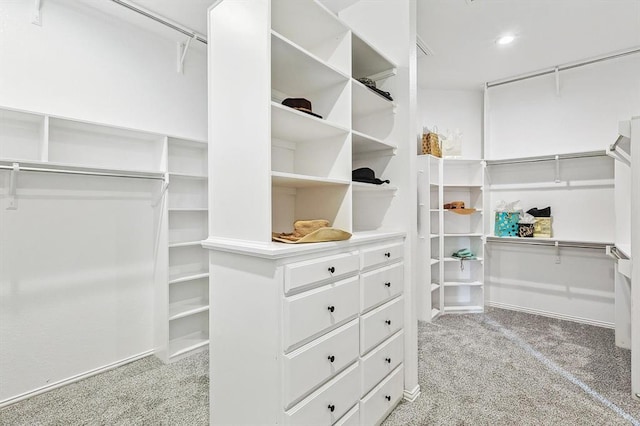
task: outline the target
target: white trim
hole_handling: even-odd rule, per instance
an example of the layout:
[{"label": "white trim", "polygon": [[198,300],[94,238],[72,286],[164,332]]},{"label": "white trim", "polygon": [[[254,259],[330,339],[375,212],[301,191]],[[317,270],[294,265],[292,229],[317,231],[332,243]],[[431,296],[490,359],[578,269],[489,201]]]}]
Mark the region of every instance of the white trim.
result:
[{"label": "white trim", "polygon": [[4,400],[0,401],[0,409],[5,407],[23,400],[67,385],[90,377],[116,368],[121,366],[138,360],[154,354],[155,350],[152,349],[144,352],[124,359],[86,372],[78,374],[69,378],[32,390]]},{"label": "white trim", "polygon": [[403,399],[409,402],[415,402],[416,399],[420,396],[421,392],[420,385],[418,384],[413,390],[409,390],[405,389],[403,393]]},{"label": "white trim", "polygon": [[531,308],[497,302],[487,301],[486,306],[527,313],[558,319],[580,323],[590,325],[612,329],[616,327],[614,323],[567,315]]}]

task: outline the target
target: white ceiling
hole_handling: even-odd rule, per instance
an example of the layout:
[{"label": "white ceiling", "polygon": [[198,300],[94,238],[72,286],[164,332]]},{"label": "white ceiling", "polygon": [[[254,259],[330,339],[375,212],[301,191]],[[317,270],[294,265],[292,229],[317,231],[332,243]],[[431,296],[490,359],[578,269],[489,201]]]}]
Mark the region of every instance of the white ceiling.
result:
[{"label": "white ceiling", "polygon": [[[484,83],[552,67],[634,47],[640,47],[640,0],[418,0],[418,34],[432,51],[434,56],[421,56],[419,60],[419,85],[423,87],[457,89],[481,88]],[[517,35],[516,41],[509,46],[497,46],[494,41],[504,32],[511,32]]]},{"label": "white ceiling", "polygon": [[[424,87],[450,89],[480,89],[484,83],[635,47],[640,47],[640,0],[417,0],[418,12],[418,34],[433,53],[429,56],[420,55],[418,60],[419,86]],[[206,10],[216,0],[129,0],[129,1],[206,36]],[[110,9],[123,9],[117,14],[123,18],[139,20],[134,13],[105,0],[84,0],[93,6],[111,4]],[[320,0],[331,9],[337,11],[349,6],[359,0]],[[508,46],[495,45],[495,39],[505,32],[514,32],[517,36],[516,41]]]}]

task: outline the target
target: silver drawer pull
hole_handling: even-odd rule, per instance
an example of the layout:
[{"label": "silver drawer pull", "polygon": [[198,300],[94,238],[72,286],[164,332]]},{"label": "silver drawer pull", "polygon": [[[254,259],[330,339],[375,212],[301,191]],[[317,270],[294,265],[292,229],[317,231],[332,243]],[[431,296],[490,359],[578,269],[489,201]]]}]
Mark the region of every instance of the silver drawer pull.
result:
[{"label": "silver drawer pull", "polygon": [[334,412],[335,408],[335,405],[331,404],[330,405],[329,403],[328,408],[331,412]]},{"label": "silver drawer pull", "polygon": [[332,313],[335,311],[335,306],[331,305],[326,308]]}]

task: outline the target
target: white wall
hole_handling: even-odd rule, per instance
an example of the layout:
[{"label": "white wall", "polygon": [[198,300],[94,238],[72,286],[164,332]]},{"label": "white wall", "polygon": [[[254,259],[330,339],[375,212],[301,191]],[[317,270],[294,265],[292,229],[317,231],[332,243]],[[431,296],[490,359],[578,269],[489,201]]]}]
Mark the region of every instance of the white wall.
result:
[{"label": "white wall", "polygon": [[[550,75],[490,88],[488,102],[488,138],[485,144],[486,159],[498,159],[603,150],[617,138],[618,121],[640,114],[640,55],[634,55],[561,72],[560,95],[556,94],[555,77]],[[610,326],[614,324],[614,262],[602,252],[585,249],[561,249],[560,264],[556,263],[556,252],[554,248],[526,247],[490,243],[487,252],[487,299],[490,304]],[[555,162],[546,162],[488,167],[489,179],[493,186],[489,193],[490,225],[497,200],[513,201],[519,198],[524,209],[552,206],[554,237],[561,239],[610,243],[615,240],[614,167],[612,158],[603,158],[560,161],[560,183],[555,183]]]},{"label": "white wall", "polygon": [[555,78],[553,74],[489,88],[488,124],[489,136],[485,148],[485,158],[497,159],[536,155],[568,153],[578,151],[601,150],[616,140],[618,123],[640,113],[640,54],[620,58],[560,72],[560,96],[556,95]]},{"label": "white wall", "polygon": [[[21,172],[18,179],[18,210],[8,210],[9,171],[1,171],[0,179],[0,403],[54,384],[153,350],[154,304],[154,263],[161,207],[151,208],[160,182],[113,178],[70,176]],[[48,0],[42,3],[42,27],[30,24],[33,2],[22,1],[1,2],[0,11],[0,107],[31,111],[188,138],[207,139],[206,75],[206,52],[194,42],[186,58],[184,75],[176,72],[176,40],[141,29],[79,3]],[[8,137],[1,128],[0,137]]]},{"label": "white wall", "polygon": [[176,73],[176,41],[183,41],[185,37],[179,32],[174,40],[146,31],[80,3],[50,0],[42,2],[42,26],[30,24],[33,2],[24,1],[1,2],[0,68],[0,106],[33,111],[54,115],[195,139],[207,139],[206,49],[198,42],[193,42],[186,58],[184,75]]},{"label": "white wall", "polygon": [[432,129],[436,125],[440,134],[446,134],[447,128],[453,132],[458,128],[462,133],[462,154],[461,158],[472,159],[482,158],[483,119],[483,91],[418,89],[418,120],[421,125]]}]

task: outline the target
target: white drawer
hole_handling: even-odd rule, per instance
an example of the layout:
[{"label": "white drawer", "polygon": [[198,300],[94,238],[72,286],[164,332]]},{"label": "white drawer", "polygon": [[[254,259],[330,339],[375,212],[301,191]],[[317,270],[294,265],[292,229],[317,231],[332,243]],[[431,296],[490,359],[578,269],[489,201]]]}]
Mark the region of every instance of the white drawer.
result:
[{"label": "white drawer", "polygon": [[334,426],[360,426],[359,408],[359,404],[357,404],[338,421]]},{"label": "white drawer", "polygon": [[360,346],[361,354],[363,355],[379,343],[392,335],[403,327],[403,308],[404,300],[401,296],[369,312],[361,317],[360,322]]},{"label": "white drawer", "polygon": [[285,412],[284,421],[284,425],[332,425],[346,413],[359,400],[359,365],[357,362],[313,393],[291,409]]},{"label": "white drawer", "polygon": [[402,398],[404,377],[403,376],[403,366],[401,365],[377,386],[365,397],[361,400],[360,407],[360,419],[362,425],[379,425],[388,415]]},{"label": "white drawer", "polygon": [[361,359],[362,395],[368,392],[403,361],[404,349],[404,332],[401,331],[377,347]]},{"label": "white drawer", "polygon": [[286,297],[284,301],[283,311],[284,315],[284,336],[283,343],[285,352],[295,344],[356,316],[359,309],[359,280],[357,276],[320,287],[294,296]]},{"label": "white drawer", "polygon": [[324,335],[319,338],[289,354],[284,356],[283,366],[284,386],[284,402],[286,408],[316,386],[327,380],[357,359],[359,354],[359,323],[356,319],[333,331]]},{"label": "white drawer", "polygon": [[365,269],[375,265],[386,263],[390,261],[402,258],[404,253],[404,242],[398,242],[391,244],[376,246],[369,248],[363,249],[361,253],[361,265],[362,269]]},{"label": "white drawer", "polygon": [[359,259],[357,253],[343,253],[337,255],[321,257],[305,261],[288,264],[284,266],[284,288],[287,293],[294,289],[314,283],[333,278],[341,277],[359,271]]},{"label": "white drawer", "polygon": [[401,293],[403,289],[403,281],[404,263],[400,262],[392,265],[381,268],[365,273],[360,276],[361,282],[361,291],[362,295],[361,302],[361,313],[370,308]]}]

